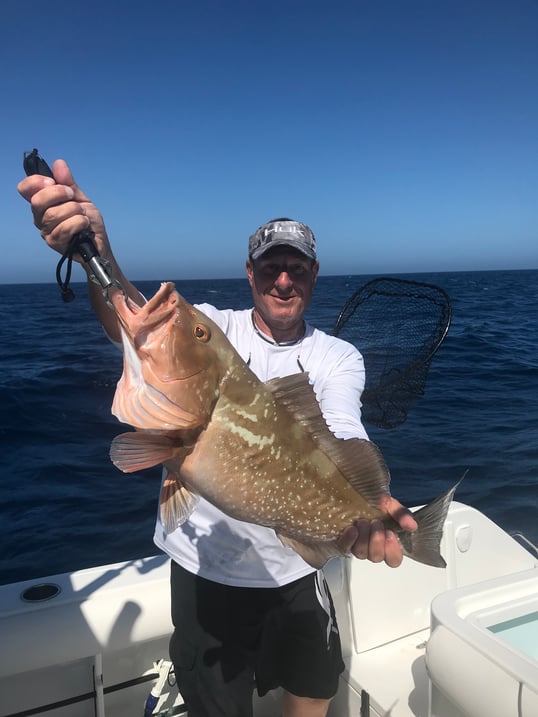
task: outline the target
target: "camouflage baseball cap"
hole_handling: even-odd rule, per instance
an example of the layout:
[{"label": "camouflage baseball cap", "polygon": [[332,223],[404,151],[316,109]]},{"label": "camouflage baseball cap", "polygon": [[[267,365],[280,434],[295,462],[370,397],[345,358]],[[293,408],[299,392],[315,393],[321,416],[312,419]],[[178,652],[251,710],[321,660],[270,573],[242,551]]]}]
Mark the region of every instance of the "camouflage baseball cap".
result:
[{"label": "camouflage baseball cap", "polygon": [[256,260],[272,247],[283,245],[296,249],[311,259],[316,260],[316,244],[314,234],[307,225],[286,218],[272,220],[260,227],[249,237],[249,256],[251,260]]}]

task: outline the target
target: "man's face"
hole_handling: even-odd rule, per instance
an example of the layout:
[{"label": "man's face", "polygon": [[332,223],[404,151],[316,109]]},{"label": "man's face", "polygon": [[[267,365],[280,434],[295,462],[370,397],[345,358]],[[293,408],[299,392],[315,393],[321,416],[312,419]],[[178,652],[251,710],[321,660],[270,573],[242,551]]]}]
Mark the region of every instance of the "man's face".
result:
[{"label": "man's face", "polygon": [[248,260],[246,265],[248,279],[251,286],[256,310],[271,335],[274,329],[278,332],[290,332],[290,338],[295,338],[291,334],[302,322],[305,311],[310,302],[320,263],[313,261],[300,252],[282,245],[269,250],[254,262]]}]

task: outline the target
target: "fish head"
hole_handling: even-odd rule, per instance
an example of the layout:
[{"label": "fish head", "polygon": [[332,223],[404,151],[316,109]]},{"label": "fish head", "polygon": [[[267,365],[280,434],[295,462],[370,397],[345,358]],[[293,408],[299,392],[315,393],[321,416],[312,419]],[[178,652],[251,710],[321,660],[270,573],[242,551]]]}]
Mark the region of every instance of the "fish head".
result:
[{"label": "fish head", "polygon": [[124,351],[124,369],[114,397],[112,412],[119,420],[140,429],[159,430],[170,430],[201,427],[207,422],[219,395],[219,386],[224,365],[222,347],[224,335],[212,321],[189,303],[177,292],[172,282],[163,283],[155,295],[144,306],[138,306],[121,291],[115,292],[110,299],[120,324]]}]

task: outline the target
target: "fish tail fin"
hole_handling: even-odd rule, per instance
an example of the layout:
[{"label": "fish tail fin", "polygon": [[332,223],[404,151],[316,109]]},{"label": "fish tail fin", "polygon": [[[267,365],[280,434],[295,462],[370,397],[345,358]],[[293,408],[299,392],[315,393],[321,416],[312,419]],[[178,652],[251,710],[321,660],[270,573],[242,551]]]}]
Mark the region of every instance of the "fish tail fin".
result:
[{"label": "fish tail fin", "polygon": [[446,517],[455,492],[463,478],[452,487],[427,505],[414,512],[413,516],[418,525],[417,531],[411,532],[400,530],[395,531],[402,547],[403,554],[423,564],[435,567],[446,567],[446,562],[439,551]]}]

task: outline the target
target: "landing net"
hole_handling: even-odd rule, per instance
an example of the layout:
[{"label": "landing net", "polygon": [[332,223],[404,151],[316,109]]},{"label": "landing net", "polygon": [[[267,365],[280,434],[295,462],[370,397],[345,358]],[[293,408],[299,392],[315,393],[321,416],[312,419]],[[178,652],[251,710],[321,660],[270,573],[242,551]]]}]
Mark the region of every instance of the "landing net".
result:
[{"label": "landing net", "polygon": [[423,394],[429,368],[434,355],[448,332],[451,318],[451,304],[448,294],[439,287],[425,283],[396,278],[377,278],[364,285],[350,298],[341,311],[333,329],[333,334],[354,344],[365,358],[366,382],[362,398],[362,414],[365,421],[382,428],[393,428],[403,423],[413,402]]}]

